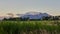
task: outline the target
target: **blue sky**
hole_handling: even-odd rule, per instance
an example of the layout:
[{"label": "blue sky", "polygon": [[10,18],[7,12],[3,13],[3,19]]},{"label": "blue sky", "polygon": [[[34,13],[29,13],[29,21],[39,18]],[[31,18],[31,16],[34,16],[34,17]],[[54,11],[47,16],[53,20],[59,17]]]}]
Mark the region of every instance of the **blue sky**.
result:
[{"label": "blue sky", "polygon": [[33,11],[38,12],[44,12],[54,15],[60,15],[59,12],[60,14],[60,0],[0,0],[0,14],[12,13],[16,13],[14,14],[18,13],[23,14],[21,13],[32,12],[32,11],[35,12]]}]

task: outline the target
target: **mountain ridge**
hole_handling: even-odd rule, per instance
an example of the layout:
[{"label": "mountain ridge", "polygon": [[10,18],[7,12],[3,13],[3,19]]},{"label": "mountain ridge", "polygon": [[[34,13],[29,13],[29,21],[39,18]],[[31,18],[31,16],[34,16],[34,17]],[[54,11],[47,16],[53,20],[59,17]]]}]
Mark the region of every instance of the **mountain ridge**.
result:
[{"label": "mountain ridge", "polygon": [[45,16],[45,17],[48,16],[53,16],[51,15],[46,13],[36,12],[28,12],[22,16],[20,17],[24,18],[29,17],[29,19],[40,19]]}]

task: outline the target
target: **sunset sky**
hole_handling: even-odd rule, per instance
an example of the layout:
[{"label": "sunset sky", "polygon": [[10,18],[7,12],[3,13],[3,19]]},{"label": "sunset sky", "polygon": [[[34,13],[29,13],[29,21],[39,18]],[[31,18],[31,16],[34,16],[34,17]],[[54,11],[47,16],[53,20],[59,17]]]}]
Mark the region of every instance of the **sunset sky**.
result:
[{"label": "sunset sky", "polygon": [[0,0],[0,15],[5,15],[7,13],[12,13],[17,14],[18,13],[23,14],[27,12],[33,12],[31,11],[36,12],[42,12],[47,13],[53,15],[60,15],[60,0]]}]

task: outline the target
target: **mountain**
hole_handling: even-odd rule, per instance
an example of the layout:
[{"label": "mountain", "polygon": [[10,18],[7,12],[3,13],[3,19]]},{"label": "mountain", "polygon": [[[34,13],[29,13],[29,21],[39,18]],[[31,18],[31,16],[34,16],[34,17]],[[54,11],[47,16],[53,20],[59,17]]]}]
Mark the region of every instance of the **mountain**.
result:
[{"label": "mountain", "polygon": [[46,16],[44,17],[48,16],[52,16],[46,13],[34,12],[29,12],[20,17],[25,18],[29,17],[29,19],[42,19],[42,17]]},{"label": "mountain", "polygon": [[[46,13],[34,12],[28,12],[24,14],[15,14],[19,17],[25,18],[29,17],[29,19],[41,19],[45,16],[52,16]],[[10,18],[14,18],[12,17],[9,15],[10,16],[5,16],[1,17],[0,15],[0,20],[3,20],[4,18],[9,19]]]}]

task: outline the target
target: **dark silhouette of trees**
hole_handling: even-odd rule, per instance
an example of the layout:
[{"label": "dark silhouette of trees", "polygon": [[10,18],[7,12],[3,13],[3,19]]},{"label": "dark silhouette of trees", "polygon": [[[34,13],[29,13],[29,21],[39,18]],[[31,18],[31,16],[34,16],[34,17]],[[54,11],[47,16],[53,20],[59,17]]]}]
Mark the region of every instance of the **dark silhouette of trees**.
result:
[{"label": "dark silhouette of trees", "polygon": [[59,20],[59,18],[60,17],[56,16],[51,17],[54,19],[51,20]]},{"label": "dark silhouette of trees", "polygon": [[29,17],[25,17],[25,18],[20,17],[20,20],[23,21],[28,21],[29,19]]},{"label": "dark silhouette of trees", "polygon": [[42,20],[50,20],[51,16],[44,16],[43,15]]},{"label": "dark silhouette of trees", "polygon": [[10,19],[5,18],[2,20],[13,21],[20,21],[20,18],[8,18]]},{"label": "dark silhouette of trees", "polygon": [[5,18],[4,18],[3,20],[9,20]]},{"label": "dark silhouette of trees", "polygon": [[42,19],[28,19],[31,21],[40,21]]},{"label": "dark silhouette of trees", "polygon": [[60,20],[59,18],[60,18],[59,16],[43,16],[42,18],[36,19],[29,19],[29,17],[26,17],[22,18],[22,17],[10,18],[9,19],[5,18],[2,20],[6,20],[9,21],[7,20],[12,21],[26,21],[30,20],[31,21],[35,21],[46,20]]}]

